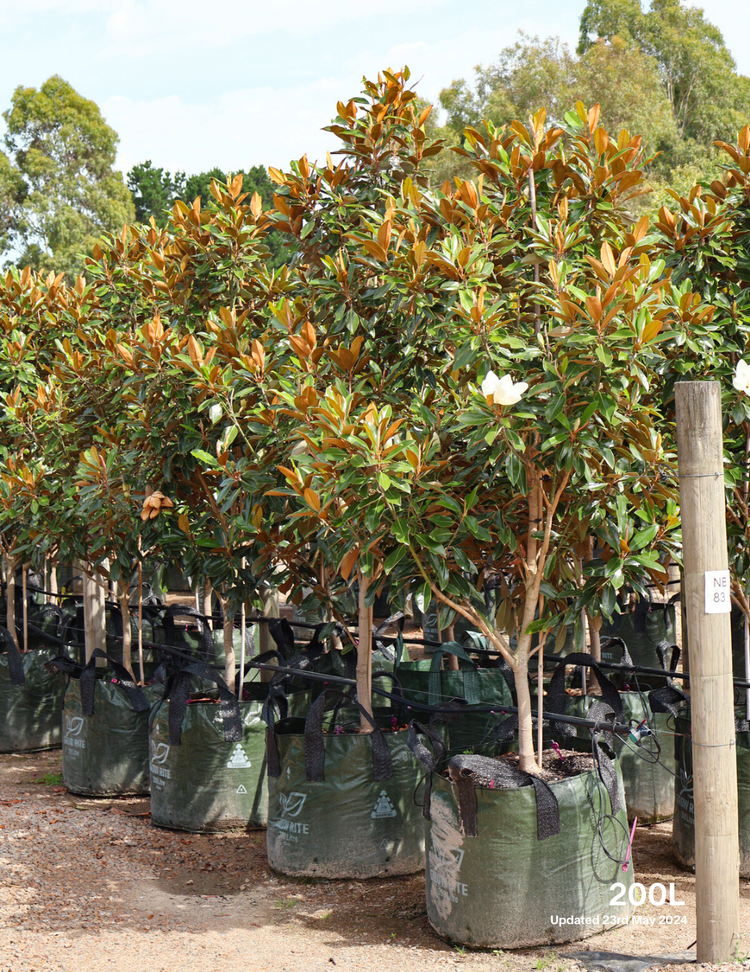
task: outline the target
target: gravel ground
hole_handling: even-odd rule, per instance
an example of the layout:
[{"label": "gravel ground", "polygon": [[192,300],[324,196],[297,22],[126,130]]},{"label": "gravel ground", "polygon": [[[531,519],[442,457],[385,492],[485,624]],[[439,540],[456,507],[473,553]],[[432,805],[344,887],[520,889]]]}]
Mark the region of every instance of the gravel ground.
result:
[{"label": "gravel ground", "polygon": [[[435,936],[426,919],[423,876],[361,882],[290,881],[273,874],[266,864],[264,832],[194,835],[159,829],[150,824],[148,799],[95,800],[72,796],[60,784],[60,752],[0,756],[0,972],[187,972],[198,968],[221,972],[246,968],[276,972],[310,972],[337,967],[348,970],[417,972],[432,969],[557,970],[610,967],[614,972],[638,972],[647,966],[679,970],[662,957],[685,952],[695,939],[694,877],[674,864],[669,848],[670,824],[638,830],[633,848],[637,877],[644,884],[674,881],[677,896],[684,901],[687,924],[618,928],[570,946],[496,953],[455,949]],[[750,952],[750,881],[741,881],[742,937],[738,953]],[[641,959],[615,965],[602,952]],[[659,918],[666,910],[645,906],[644,913]],[[750,968],[749,960],[725,968]]]}]

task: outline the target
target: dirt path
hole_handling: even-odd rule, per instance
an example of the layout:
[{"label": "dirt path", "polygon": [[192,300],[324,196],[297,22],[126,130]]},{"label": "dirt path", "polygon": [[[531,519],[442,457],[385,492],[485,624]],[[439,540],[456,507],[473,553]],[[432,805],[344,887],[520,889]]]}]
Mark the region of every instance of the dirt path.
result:
[{"label": "dirt path", "polygon": [[[60,786],[60,752],[0,757],[0,972],[204,972],[236,972],[249,967],[255,972],[314,972],[336,968],[366,972],[417,972],[436,969],[548,970],[577,969],[604,961],[595,952],[619,953],[629,956],[659,956],[683,952],[695,939],[694,878],[673,863],[669,847],[670,824],[639,830],[633,847],[637,877],[643,884],[675,882],[676,899],[685,901],[686,924],[623,927],[573,945],[508,953],[460,951],[437,938],[426,920],[423,876],[361,882],[292,881],[275,876],[266,865],[264,832],[208,836],[166,831],[150,825],[148,799],[95,800],[75,797]],[[741,881],[743,939],[738,952],[750,953],[750,881]],[[616,966],[617,972],[638,972],[646,966],[671,967],[659,961]],[[659,920],[667,911],[647,905],[641,913]]]}]

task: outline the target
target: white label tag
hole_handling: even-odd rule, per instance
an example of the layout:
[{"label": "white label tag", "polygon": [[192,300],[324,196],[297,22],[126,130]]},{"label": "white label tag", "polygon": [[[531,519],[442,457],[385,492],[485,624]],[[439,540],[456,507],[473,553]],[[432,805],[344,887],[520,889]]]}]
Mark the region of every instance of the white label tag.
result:
[{"label": "white label tag", "polygon": [[730,576],[729,570],[706,571],[704,575],[705,583],[705,614],[731,613]]}]

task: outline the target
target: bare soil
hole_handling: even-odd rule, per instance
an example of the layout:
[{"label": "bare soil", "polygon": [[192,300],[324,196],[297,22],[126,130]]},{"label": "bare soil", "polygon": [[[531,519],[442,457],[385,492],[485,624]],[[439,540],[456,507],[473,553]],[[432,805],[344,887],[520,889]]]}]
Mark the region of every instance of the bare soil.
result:
[{"label": "bare soil", "polygon": [[[266,863],[264,831],[197,835],[158,829],[150,823],[148,798],[90,799],[70,795],[60,784],[60,751],[23,755],[0,755],[0,972],[192,972],[197,969],[224,972],[245,969],[293,972],[336,968],[380,972],[465,968],[469,970],[576,970],[608,963],[598,953],[616,953],[644,960],[618,965],[616,969],[673,968],[662,956],[685,952],[695,940],[694,876],[678,867],[670,854],[671,823],[637,830],[633,850],[637,879],[645,884],[674,882],[676,899],[686,902],[681,909],[646,905],[638,911],[656,923],[617,928],[570,946],[499,953],[456,949],[436,936],[426,920],[424,876],[363,881],[294,881],[273,874]],[[750,881],[741,881],[742,937],[737,954],[750,951]],[[668,914],[686,917],[685,923],[659,923]]]}]

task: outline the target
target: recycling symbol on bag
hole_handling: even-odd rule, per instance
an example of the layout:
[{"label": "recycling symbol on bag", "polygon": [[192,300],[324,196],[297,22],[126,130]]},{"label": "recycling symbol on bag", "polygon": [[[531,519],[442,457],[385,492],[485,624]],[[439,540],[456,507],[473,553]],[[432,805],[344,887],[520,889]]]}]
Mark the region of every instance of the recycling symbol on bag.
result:
[{"label": "recycling symbol on bag", "polygon": [[238,743],[235,747],[229,760],[227,763],[227,768],[234,769],[243,769],[250,768],[252,764],[241,745]]},{"label": "recycling symbol on bag", "polygon": [[388,818],[397,816],[397,812],[394,808],[384,788],[381,791],[374,808],[371,814],[371,818]]}]

